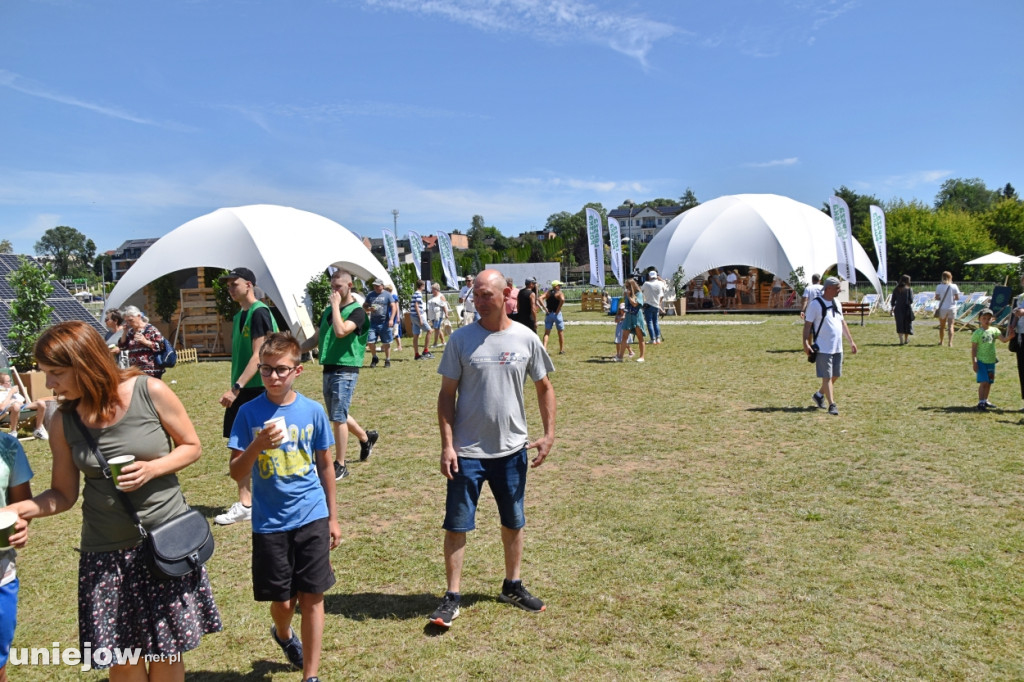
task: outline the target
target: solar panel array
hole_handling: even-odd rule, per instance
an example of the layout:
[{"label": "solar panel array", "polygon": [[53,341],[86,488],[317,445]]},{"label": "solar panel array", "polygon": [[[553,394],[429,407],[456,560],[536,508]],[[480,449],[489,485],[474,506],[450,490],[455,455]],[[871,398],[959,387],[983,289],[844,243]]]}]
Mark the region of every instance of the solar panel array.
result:
[{"label": "solar panel array", "polygon": [[[45,302],[54,310],[50,317],[50,324],[71,320],[80,320],[88,323],[103,335],[106,331],[96,318],[58,281],[51,280],[54,290]],[[13,325],[10,307],[16,295],[8,280],[8,275],[20,266],[20,257],[12,254],[0,254],[0,347],[6,347],[10,343],[8,335]],[[25,256],[29,261],[38,265],[33,257]]]}]

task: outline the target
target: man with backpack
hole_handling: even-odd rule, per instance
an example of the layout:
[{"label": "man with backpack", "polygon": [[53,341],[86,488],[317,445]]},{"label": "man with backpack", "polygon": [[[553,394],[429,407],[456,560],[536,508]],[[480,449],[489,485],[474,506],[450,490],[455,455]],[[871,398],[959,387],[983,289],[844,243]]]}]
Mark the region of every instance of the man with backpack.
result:
[{"label": "man with backpack", "polygon": [[816,376],[822,380],[821,388],[812,397],[817,407],[823,409],[827,406],[829,414],[839,415],[834,393],[835,383],[841,375],[843,354],[843,335],[850,341],[851,353],[856,354],[857,348],[841,310],[835,299],[840,289],[840,281],[834,277],[829,277],[824,282],[822,294],[807,305],[803,334],[803,346],[809,360],[813,360],[816,365]]}]

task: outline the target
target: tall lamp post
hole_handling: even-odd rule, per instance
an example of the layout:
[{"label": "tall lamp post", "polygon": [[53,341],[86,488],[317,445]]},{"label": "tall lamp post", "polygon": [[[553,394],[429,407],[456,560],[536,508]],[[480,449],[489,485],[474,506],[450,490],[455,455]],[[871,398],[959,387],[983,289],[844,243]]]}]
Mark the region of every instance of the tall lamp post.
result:
[{"label": "tall lamp post", "polygon": [[394,208],[391,212],[393,216],[394,220],[394,228],[396,235],[396,239],[397,237],[397,219],[399,215],[399,210]]},{"label": "tall lamp post", "polygon": [[632,219],[632,212],[636,202],[630,199],[626,199],[623,203],[629,207],[628,234],[629,244],[629,275],[632,276],[634,268],[633,257]]}]

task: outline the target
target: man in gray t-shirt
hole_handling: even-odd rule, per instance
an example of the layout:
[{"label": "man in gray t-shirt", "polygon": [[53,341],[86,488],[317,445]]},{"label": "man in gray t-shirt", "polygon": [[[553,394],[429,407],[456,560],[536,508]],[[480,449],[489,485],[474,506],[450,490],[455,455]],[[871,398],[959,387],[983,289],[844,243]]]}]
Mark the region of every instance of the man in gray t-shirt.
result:
[{"label": "man in gray t-shirt", "polygon": [[[452,333],[438,369],[443,378],[438,398],[438,414],[441,437],[441,473],[448,479],[446,503],[444,553],[448,588],[440,605],[430,617],[430,623],[447,628],[459,613],[461,573],[467,532],[475,528],[475,510],[484,482],[490,487],[498,506],[505,557],[506,574],[499,599],[533,612],[543,611],[546,606],[523,587],[520,576],[525,520],[523,509],[527,467],[542,465],[554,442],[555,410],[554,390],[547,376],[554,368],[537,335],[508,319],[503,302],[510,293],[503,276],[497,270],[484,270],[474,280],[473,295],[479,320]],[[523,386],[527,376],[535,382],[544,435],[531,442],[528,437]],[[527,449],[537,449],[537,456],[528,464]]]}]

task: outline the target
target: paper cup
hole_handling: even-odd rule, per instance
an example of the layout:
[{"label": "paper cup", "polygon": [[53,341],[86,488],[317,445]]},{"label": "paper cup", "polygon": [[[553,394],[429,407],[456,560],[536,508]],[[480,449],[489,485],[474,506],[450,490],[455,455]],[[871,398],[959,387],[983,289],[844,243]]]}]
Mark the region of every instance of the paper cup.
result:
[{"label": "paper cup", "polygon": [[0,512],[0,550],[10,549],[10,545],[9,538],[14,532],[15,525],[18,519],[18,515],[13,512]]},{"label": "paper cup", "polygon": [[288,432],[287,424],[285,419],[283,416],[279,416],[264,422],[264,428],[273,425],[279,429],[282,439],[286,439]]},{"label": "paper cup", "polygon": [[112,479],[115,485],[119,487],[119,476],[123,468],[130,464],[135,462],[135,456],[129,455],[124,455],[108,460],[108,464],[111,471]]}]

